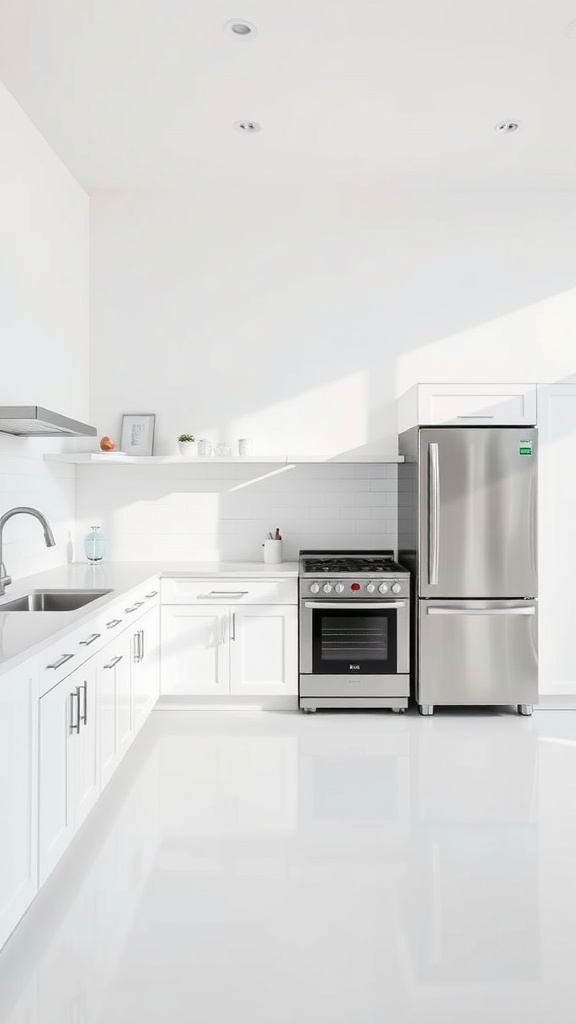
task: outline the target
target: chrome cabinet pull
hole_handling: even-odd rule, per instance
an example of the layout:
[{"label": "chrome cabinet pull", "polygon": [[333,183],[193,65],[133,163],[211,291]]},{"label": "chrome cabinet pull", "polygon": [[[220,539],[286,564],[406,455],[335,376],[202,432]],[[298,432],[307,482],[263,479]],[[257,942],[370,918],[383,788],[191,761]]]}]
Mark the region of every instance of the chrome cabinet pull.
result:
[{"label": "chrome cabinet pull", "polygon": [[[70,693],[70,733],[79,733],[80,729],[80,687],[78,686],[74,691]],[[75,708],[76,710],[76,716],[75,713]]]},{"label": "chrome cabinet pull", "polygon": [[482,419],[493,419],[495,414],[487,414],[485,415],[459,415],[455,418],[460,419],[464,419],[468,420],[475,419],[473,420]]},{"label": "chrome cabinet pull", "polygon": [[86,646],[90,646],[97,639],[101,637],[101,633],[92,633],[87,640],[83,640],[79,641],[80,645]]},{"label": "chrome cabinet pull", "polygon": [[145,649],[145,636],[144,631],[142,628],[139,632],[140,640],[140,661],[144,661]]},{"label": "chrome cabinet pull", "polygon": [[237,640],[236,639],[236,613],[232,611],[232,629],[230,639],[233,641]]},{"label": "chrome cabinet pull", "polygon": [[145,594],[145,598],[149,599],[155,596],[157,596],[158,592],[159,591],[155,590],[147,594]]},{"label": "chrome cabinet pull", "polygon": [[428,565],[429,585],[438,585],[439,553],[440,513],[439,451],[439,446],[437,442],[429,443],[429,504],[428,545]]},{"label": "chrome cabinet pull", "polygon": [[45,665],[46,669],[57,669],[68,661],[76,655],[72,654],[64,654],[55,662],[46,666]]},{"label": "chrome cabinet pull", "polygon": [[212,590],[210,593],[197,595],[198,600],[226,597],[240,597],[249,594],[249,591],[220,591]]},{"label": "chrome cabinet pull", "polygon": [[106,622],[106,627],[110,629],[115,627],[121,623],[123,619],[114,619],[107,623]]},{"label": "chrome cabinet pull", "polygon": [[144,602],[142,601],[138,601],[133,604],[125,609],[125,613],[130,613],[136,610],[144,604]]},{"label": "chrome cabinet pull", "polygon": [[356,602],[346,603],[336,600],[332,602],[321,602],[307,601],[304,603],[306,608],[312,609],[333,610],[350,610],[355,609],[366,610],[370,609],[377,610],[382,610],[400,608],[406,607],[406,601],[400,601],[374,602],[369,603],[365,602]]},{"label": "chrome cabinet pull", "polygon": [[525,608],[508,608],[486,609],[471,609],[451,607],[429,608],[425,611],[429,615],[434,615],[497,616],[509,615],[518,616],[535,616],[535,609],[533,606]]},{"label": "chrome cabinet pull", "polygon": [[84,710],[81,719],[84,725],[87,725],[87,682],[86,679],[80,688],[83,692],[84,696]]},{"label": "chrome cabinet pull", "polygon": [[132,653],[133,663],[138,663],[140,660],[140,653],[139,632],[133,633]]},{"label": "chrome cabinet pull", "polygon": [[119,655],[112,659],[108,664],[104,665],[104,669],[111,669],[117,665],[122,659],[124,655]]}]

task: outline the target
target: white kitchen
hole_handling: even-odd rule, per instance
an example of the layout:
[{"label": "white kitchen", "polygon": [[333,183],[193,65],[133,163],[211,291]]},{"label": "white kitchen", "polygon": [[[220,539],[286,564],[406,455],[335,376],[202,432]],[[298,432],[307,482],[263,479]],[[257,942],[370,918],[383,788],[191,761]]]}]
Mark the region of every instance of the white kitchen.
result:
[{"label": "white kitchen", "polygon": [[[240,11],[224,2],[95,4],[1,0],[0,5],[0,784],[0,1018],[4,1024],[117,1024],[188,1020],[327,1024],[505,1019],[572,1021],[576,826],[576,636],[573,607],[576,437],[576,152],[566,106],[576,81],[576,14],[563,0],[462,9],[458,4],[293,3],[288,9],[252,0]],[[414,688],[417,637],[406,638],[405,693],[380,705],[303,699],[302,668],[306,571],[301,552],[392,558],[400,606],[416,596],[400,576],[405,499],[402,431],[480,418],[515,427],[538,448],[537,492],[532,493],[538,569],[529,648],[538,670],[534,699],[436,700],[432,716]],[[147,448],[130,451],[129,422],[144,423]],[[452,652],[438,650],[433,669],[440,675]],[[306,593],[326,585],[315,564]],[[179,436],[194,436],[192,453],[180,454]]]}]

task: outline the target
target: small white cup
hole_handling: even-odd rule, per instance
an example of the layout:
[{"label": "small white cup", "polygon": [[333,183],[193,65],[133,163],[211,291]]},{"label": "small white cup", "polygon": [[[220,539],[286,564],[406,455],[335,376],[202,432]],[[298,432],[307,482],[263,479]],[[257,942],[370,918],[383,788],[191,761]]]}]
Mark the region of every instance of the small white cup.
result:
[{"label": "small white cup", "polygon": [[263,542],[263,559],[265,563],[280,564],[283,560],[283,544],[282,540],[268,539]]},{"label": "small white cup", "polygon": [[242,438],[238,440],[238,454],[241,456],[249,456],[251,453],[251,448],[252,444],[250,439]]}]

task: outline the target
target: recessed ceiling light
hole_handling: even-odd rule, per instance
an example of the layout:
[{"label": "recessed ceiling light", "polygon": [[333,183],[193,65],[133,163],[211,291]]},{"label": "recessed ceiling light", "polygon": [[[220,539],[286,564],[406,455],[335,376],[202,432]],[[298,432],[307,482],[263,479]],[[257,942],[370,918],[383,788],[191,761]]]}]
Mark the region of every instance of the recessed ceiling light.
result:
[{"label": "recessed ceiling light", "polygon": [[510,134],[515,132],[519,130],[520,126],[520,122],[516,120],[506,120],[502,121],[495,125],[495,131],[500,134]]},{"label": "recessed ceiling light", "polygon": [[257,122],[249,120],[242,120],[234,123],[233,128],[238,132],[247,134],[256,133],[261,131],[261,125]]},{"label": "recessed ceiling light", "polygon": [[254,24],[242,19],[232,19],[225,24],[225,31],[235,36],[245,38],[256,34],[256,28]]}]

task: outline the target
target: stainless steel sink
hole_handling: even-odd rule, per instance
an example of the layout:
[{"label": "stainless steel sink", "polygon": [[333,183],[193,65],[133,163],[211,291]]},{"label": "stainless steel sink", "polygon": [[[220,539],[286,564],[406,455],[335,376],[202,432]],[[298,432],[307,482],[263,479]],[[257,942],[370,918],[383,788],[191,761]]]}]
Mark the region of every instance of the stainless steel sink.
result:
[{"label": "stainless steel sink", "polygon": [[87,590],[54,590],[47,591],[36,591],[10,601],[0,603],[0,612],[37,612],[70,611],[80,608],[106,594],[111,593],[111,589]]}]

